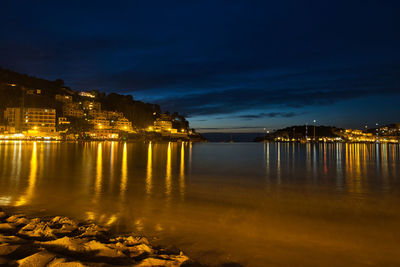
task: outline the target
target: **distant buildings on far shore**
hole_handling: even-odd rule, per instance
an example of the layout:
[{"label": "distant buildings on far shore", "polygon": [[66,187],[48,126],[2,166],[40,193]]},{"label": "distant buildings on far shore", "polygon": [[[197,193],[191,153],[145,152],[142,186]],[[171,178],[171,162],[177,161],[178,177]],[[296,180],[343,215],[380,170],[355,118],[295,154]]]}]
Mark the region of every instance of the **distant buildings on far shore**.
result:
[{"label": "distant buildings on far shore", "polygon": [[368,130],[368,127],[364,130],[354,129],[339,129],[334,127],[320,126],[316,126],[317,134],[314,126],[310,127],[304,126],[297,126],[289,127],[275,131],[270,134],[265,134],[264,137],[257,137],[255,141],[264,141],[291,142],[343,142],[366,143],[373,143],[377,142],[388,143],[400,143],[400,124],[393,124]]}]

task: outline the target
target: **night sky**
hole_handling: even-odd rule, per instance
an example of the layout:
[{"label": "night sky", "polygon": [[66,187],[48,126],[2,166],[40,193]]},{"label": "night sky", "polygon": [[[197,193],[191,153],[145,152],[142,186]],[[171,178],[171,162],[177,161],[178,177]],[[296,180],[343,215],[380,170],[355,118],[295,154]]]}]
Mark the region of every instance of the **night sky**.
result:
[{"label": "night sky", "polygon": [[3,1],[1,5],[0,27],[0,66],[51,80],[62,78],[70,88],[78,90],[95,90],[132,94],[135,99],[160,104],[163,110],[177,111],[187,116],[192,126],[202,131],[247,132],[261,132],[263,128],[274,129],[285,126],[311,123],[315,118],[318,124],[360,128],[367,123],[371,128],[376,122],[383,124],[400,121],[400,1],[379,0],[315,1],[296,0],[262,1],[220,1],[216,0],[170,1],[31,1]]}]

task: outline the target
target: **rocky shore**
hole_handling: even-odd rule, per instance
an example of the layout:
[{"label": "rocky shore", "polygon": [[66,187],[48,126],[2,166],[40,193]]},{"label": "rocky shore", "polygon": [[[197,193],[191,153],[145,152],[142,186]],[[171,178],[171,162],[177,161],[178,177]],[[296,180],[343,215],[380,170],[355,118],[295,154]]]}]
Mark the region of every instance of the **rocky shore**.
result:
[{"label": "rocky shore", "polygon": [[108,228],[91,223],[79,223],[66,217],[36,218],[29,218],[23,215],[9,215],[0,208],[0,266],[58,266],[67,267],[90,266],[190,266],[194,264],[181,252],[172,252],[162,248],[152,246],[145,237],[127,235],[116,236],[112,234]]}]

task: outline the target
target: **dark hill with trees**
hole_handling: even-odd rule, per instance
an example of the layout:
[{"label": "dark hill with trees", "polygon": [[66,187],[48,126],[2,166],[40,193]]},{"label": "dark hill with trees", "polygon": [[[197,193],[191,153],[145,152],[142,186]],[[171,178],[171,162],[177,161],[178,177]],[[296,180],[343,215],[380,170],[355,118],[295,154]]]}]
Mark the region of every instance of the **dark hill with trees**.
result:
[{"label": "dark hill with trees", "polygon": [[[284,138],[297,139],[304,139],[306,135],[310,138],[314,137],[314,125],[303,125],[301,126],[294,126],[288,127],[281,129],[275,131],[262,137],[255,138],[254,142],[259,142],[265,140],[273,140],[278,137]],[[336,127],[330,126],[315,126],[315,138],[324,137],[338,137],[341,129]]]}]

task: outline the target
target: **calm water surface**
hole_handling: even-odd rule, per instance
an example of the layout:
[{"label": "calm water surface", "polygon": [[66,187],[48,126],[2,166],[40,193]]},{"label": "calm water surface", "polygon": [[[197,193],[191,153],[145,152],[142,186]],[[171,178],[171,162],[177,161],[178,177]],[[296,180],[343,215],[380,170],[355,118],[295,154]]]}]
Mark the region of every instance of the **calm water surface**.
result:
[{"label": "calm water surface", "polygon": [[237,143],[233,144],[180,143],[159,144],[105,142],[81,143],[4,142],[0,143],[0,206],[34,215],[64,215],[80,220],[92,219],[103,225],[109,225],[119,232],[131,231],[149,236],[158,236],[160,244],[174,244],[193,258],[205,263],[238,262],[247,266],[362,266],[366,265],[385,266],[400,266],[400,149],[398,145],[352,144],[278,144]]}]

